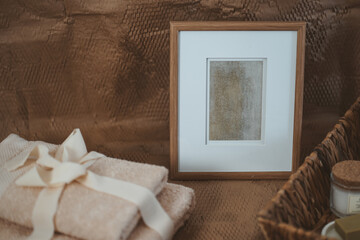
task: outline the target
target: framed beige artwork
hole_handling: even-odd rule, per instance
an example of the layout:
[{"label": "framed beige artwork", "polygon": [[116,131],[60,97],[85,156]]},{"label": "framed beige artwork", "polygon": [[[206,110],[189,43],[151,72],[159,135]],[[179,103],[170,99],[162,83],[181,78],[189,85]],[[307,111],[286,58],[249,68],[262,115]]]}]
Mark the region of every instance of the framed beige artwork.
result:
[{"label": "framed beige artwork", "polygon": [[299,165],[301,129],[305,40],[305,22],[170,22],[170,175],[172,179],[184,180],[191,179],[280,179],[287,178]]}]

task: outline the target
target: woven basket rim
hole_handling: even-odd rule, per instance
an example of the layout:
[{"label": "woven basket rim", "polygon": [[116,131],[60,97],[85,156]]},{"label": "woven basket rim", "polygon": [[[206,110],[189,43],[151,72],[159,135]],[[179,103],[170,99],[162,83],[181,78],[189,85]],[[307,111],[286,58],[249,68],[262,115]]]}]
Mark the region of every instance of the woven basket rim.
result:
[{"label": "woven basket rim", "polygon": [[336,132],[341,130],[342,128],[343,121],[348,118],[352,115],[356,106],[360,105],[360,97],[358,97],[353,105],[346,112],[335,125],[331,131],[327,133],[324,139],[314,149],[305,159],[302,165],[298,168],[296,172],[291,175],[288,180],[276,194],[257,215],[257,220],[265,237],[270,240],[270,238],[262,225],[263,224],[270,224],[273,228],[282,229],[289,233],[292,233],[297,235],[299,234],[303,236],[310,237],[317,239],[331,239],[325,237],[314,231],[301,228],[297,228],[289,223],[283,222],[278,222],[271,218],[271,214],[272,210],[279,206],[276,205],[281,202],[281,199],[287,190],[293,189],[294,183],[299,178],[304,175],[303,173],[314,164],[319,164],[321,167],[323,164],[321,159],[320,159],[316,150],[321,146],[325,146],[326,144],[332,137]]}]

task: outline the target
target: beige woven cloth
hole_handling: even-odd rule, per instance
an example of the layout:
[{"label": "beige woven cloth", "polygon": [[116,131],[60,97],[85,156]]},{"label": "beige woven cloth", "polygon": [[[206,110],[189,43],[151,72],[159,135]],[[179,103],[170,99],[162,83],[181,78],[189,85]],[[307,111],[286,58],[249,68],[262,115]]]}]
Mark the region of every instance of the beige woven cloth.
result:
[{"label": "beige woven cloth", "polygon": [[[132,232],[139,222],[140,216],[137,208],[134,204],[119,198],[89,189],[77,183],[73,182],[65,188],[60,199],[54,222],[57,231],[73,237],[88,239],[127,239],[131,234],[137,239],[147,239],[150,235],[152,239],[161,238],[158,234],[141,223],[132,234]],[[166,168],[147,164],[143,164],[105,157],[95,162],[88,169],[97,174],[134,183],[148,188],[156,195],[164,189],[160,196],[164,199],[159,200],[174,222],[177,228],[182,225],[189,212],[193,207],[193,191],[188,188],[172,185],[166,185],[168,172]],[[12,134],[0,144],[0,217],[6,220],[28,228],[32,227],[31,220],[32,210],[41,188],[15,186],[14,180],[29,169],[33,164],[10,173],[4,168],[5,162],[24,157],[40,142],[31,142]],[[0,231],[0,239],[8,239],[15,235],[10,231]],[[41,142],[54,151],[58,146]],[[174,200],[178,201],[176,207]],[[174,207],[173,211],[169,211]]]}]

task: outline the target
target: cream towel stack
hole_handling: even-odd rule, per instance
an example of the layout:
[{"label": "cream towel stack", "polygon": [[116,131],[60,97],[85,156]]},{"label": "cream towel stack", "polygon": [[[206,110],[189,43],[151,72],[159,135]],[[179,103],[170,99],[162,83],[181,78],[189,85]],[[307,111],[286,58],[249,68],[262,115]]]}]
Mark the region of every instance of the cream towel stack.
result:
[{"label": "cream towel stack", "polygon": [[[95,239],[161,239],[159,234],[146,226],[143,222],[135,204],[114,196],[92,190],[76,182],[72,183],[66,186],[60,199],[54,221],[55,227],[58,234],[53,238],[58,239],[66,238]],[[30,234],[28,228],[32,227],[31,218],[34,205],[41,188],[16,186],[14,182],[17,178],[32,167],[34,162],[13,172],[8,172],[5,168],[5,162],[26,157],[33,148],[40,143],[45,145],[53,152],[59,146],[37,141],[27,141],[12,133],[0,145],[0,219],[0,239],[20,239]],[[175,224],[175,231],[180,228],[188,217],[194,206],[194,190],[178,185],[167,183],[168,170],[163,167],[104,157],[92,164],[88,169],[96,174],[134,183],[147,188],[157,195],[158,200]],[[18,225],[10,224],[11,222]]]}]

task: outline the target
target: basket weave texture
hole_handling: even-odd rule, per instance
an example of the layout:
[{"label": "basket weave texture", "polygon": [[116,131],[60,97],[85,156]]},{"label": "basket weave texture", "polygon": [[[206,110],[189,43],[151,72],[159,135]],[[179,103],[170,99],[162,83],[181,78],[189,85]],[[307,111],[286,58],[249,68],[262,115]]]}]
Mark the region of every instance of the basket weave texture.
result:
[{"label": "basket weave texture", "polygon": [[305,160],[298,170],[294,173],[283,187],[265,208],[258,213],[258,221],[264,234],[267,239],[287,239],[291,240],[318,239],[330,239],[320,235],[321,229],[328,222],[336,218],[330,211],[330,175],[332,167],[340,161],[353,159],[360,160],[360,96],[356,101],[323,140]]}]

